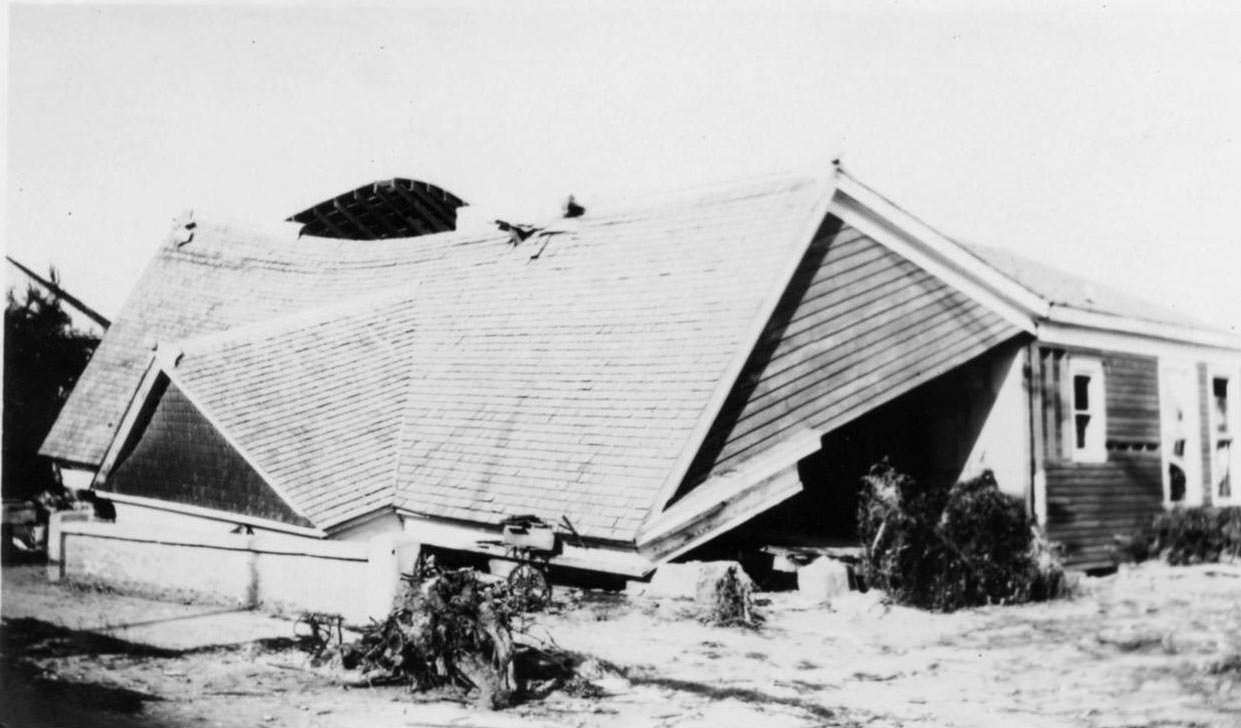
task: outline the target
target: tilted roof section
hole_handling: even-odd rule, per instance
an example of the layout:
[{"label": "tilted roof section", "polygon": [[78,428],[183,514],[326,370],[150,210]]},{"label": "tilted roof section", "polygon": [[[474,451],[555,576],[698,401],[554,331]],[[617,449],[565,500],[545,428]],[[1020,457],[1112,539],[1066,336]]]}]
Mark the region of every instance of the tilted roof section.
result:
[{"label": "tilted roof section", "polygon": [[328,528],[392,504],[394,495],[396,434],[403,411],[416,333],[416,288],[406,287],[320,312],[313,311],[187,342],[169,375],[188,391],[220,430],[227,433],[276,490],[319,528]]},{"label": "tilted roof section", "polygon": [[972,244],[962,245],[996,270],[1047,300],[1052,305],[1096,313],[1211,331],[1215,328],[1176,310],[1117,290],[1004,249]]},{"label": "tilted roof section", "polygon": [[477,258],[494,257],[495,246],[509,239],[504,233],[451,233],[404,240],[358,242],[275,235],[235,225],[197,219],[189,242],[176,235],[160,248],[141,277],[75,387],[41,449],[42,455],[93,467],[98,465],[145,370],[153,344],[179,341],[403,285],[421,276],[431,276],[445,264],[459,266]]},{"label": "tilted roof section", "polygon": [[[731,382],[730,367],[739,366],[821,218],[829,191],[811,177],[788,177],[709,192],[667,204],[558,222],[515,246],[507,235],[475,242],[452,236],[430,236],[406,243],[409,250],[430,245],[421,265],[369,271],[373,289],[391,281],[392,294],[337,296],[342,303],[183,342],[181,358],[162,356],[169,374],[292,504],[323,529],[392,503],[416,513],[494,524],[515,513],[535,513],[553,521],[566,515],[584,537],[631,542],[685,452],[696,448],[699,424],[713,415],[712,399]],[[270,241],[290,268],[301,265],[299,247]],[[307,279],[296,278],[283,289],[298,302],[308,300]]]},{"label": "tilted roof section", "polygon": [[556,522],[566,515],[582,535],[611,540],[631,540],[688,451],[691,456],[715,408],[717,391],[724,395],[822,218],[830,190],[811,177],[783,177],[624,212],[592,214],[565,224],[562,232],[534,236],[509,254],[504,267],[491,277],[463,269],[458,279],[438,278],[424,286],[416,357],[400,445],[398,506],[429,516],[495,523],[514,513],[534,513]]},{"label": "tilted roof section", "polygon": [[395,178],[373,182],[312,206],[290,217],[289,221],[303,223],[302,234],[321,237],[358,240],[406,238],[451,231],[456,228],[457,209],[467,204],[455,195],[432,184],[404,178]]}]

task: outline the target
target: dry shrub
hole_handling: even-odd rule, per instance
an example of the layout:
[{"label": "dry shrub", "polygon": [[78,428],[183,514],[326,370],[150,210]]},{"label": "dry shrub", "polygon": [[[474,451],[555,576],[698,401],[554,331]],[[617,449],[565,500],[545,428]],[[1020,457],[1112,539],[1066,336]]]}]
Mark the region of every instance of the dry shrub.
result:
[{"label": "dry shrub", "polygon": [[1047,544],[1038,538],[1021,500],[1000,492],[990,470],[974,479],[948,487],[923,486],[883,462],[873,467],[864,480],[858,521],[863,550],[863,568],[868,583],[883,590],[897,603],[940,611],[990,604],[1010,604],[1054,597],[1062,593],[1064,584],[1063,571]]},{"label": "dry shrub", "polygon": [[1194,507],[1165,512],[1155,516],[1150,533],[1137,537],[1148,544],[1149,554],[1162,556],[1168,563],[1175,565],[1216,562],[1241,556],[1241,508],[1233,507],[1222,508]]},{"label": "dry shrub", "polygon": [[753,598],[753,583],[737,564],[729,564],[707,587],[708,593],[700,600],[705,602],[703,618],[704,622],[718,626],[726,626],[757,627],[761,621],[755,610]]},{"label": "dry shrub", "polygon": [[364,675],[378,681],[409,680],[412,689],[454,688],[477,691],[476,701],[480,706],[492,709],[507,706],[516,690],[514,671],[515,650],[512,633],[513,608],[506,584],[484,582],[472,568],[440,573],[417,588],[408,590],[404,601],[382,622],[372,624],[358,641],[341,649],[344,668],[362,670]]}]

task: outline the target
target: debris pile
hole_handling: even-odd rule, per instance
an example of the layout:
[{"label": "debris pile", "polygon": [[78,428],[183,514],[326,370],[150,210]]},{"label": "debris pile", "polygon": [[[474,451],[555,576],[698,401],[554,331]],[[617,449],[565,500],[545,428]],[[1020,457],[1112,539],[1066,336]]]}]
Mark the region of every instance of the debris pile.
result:
[{"label": "debris pile", "polygon": [[428,575],[425,581],[413,574],[406,580],[409,586],[385,621],[373,621],[356,641],[342,645],[338,651],[341,668],[359,672],[359,682],[372,685],[407,683],[413,691],[445,691],[471,695],[477,706],[496,710],[512,704],[516,698],[534,696],[560,689],[589,693],[589,687],[575,671],[583,658],[529,637],[529,626],[509,585],[468,567]]},{"label": "debris pile", "polygon": [[1065,587],[1064,573],[1048,545],[1039,538],[1021,500],[1000,492],[991,472],[951,486],[924,486],[884,463],[874,466],[864,479],[858,519],[863,551],[863,569],[867,583],[886,592],[897,603],[940,611],[990,604],[1012,604],[1061,596]]}]

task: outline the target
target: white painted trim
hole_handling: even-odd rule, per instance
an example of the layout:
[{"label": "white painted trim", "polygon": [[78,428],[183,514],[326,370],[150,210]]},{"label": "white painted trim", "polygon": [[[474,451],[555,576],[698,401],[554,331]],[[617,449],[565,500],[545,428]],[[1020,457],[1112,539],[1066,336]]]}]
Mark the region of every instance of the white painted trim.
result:
[{"label": "white painted trim", "polygon": [[1227,333],[1148,321],[1081,310],[1057,305],[1052,305],[1047,318],[1049,322],[1069,326],[1137,336],[1181,344],[1188,344],[1206,348],[1221,349],[1241,353],[1241,338]]},{"label": "white painted trim", "polygon": [[1020,330],[1033,333],[1036,327],[1036,313],[1014,305],[953,267],[945,260],[921,241],[844,195],[839,195],[831,208],[831,213],[842,219],[845,223],[947,284],[959,292],[1000,316]]},{"label": "white painted trim", "polygon": [[777,306],[825,220],[835,195],[836,175],[834,169],[813,180],[817,189],[818,199],[796,238],[797,242],[778,272],[757,313],[751,322],[732,360],[722,374],[711,397],[686,441],[686,447],[671,468],[647,517],[652,517],[664,509],[684,480],[704,441],[774,313]]},{"label": "white painted trim", "polygon": [[1036,336],[1040,343],[1055,346],[1071,347],[1128,353],[1150,356],[1189,359],[1200,361],[1208,360],[1241,367],[1241,349],[1212,346],[1200,343],[1153,338],[1128,332],[1083,328],[1061,322],[1044,321],[1039,324]]},{"label": "white painted trim", "polygon": [[864,219],[873,230],[885,239],[878,240],[972,298],[988,306],[1026,331],[1033,331],[1033,319],[1047,315],[1049,304],[1043,297],[1004,275],[967,249],[948,238],[892,203],[842,170],[839,175],[837,202],[841,212]]},{"label": "white painted trim", "polygon": [[119,503],[143,507],[232,524],[242,524],[267,530],[320,539],[324,539],[329,536],[322,530],[302,527],[262,518],[232,513],[224,511],[146,497],[103,491],[98,491],[98,497]]},{"label": "white painted trim", "polygon": [[784,470],[771,475],[768,479],[776,481],[776,485],[760,504],[740,512],[734,517],[696,536],[672,551],[660,555],[654,559],[657,563],[665,563],[709,541],[738,527],[771,508],[787,500],[802,491],[803,487],[795,463]]},{"label": "white painted trim", "polygon": [[[1102,360],[1096,357],[1071,354],[1067,360],[1067,377],[1064,383],[1067,421],[1062,429],[1069,439],[1067,449],[1073,462],[1090,463],[1103,463],[1107,461],[1107,424],[1106,377]],[[1080,412],[1076,406],[1076,379],[1079,375],[1089,377],[1087,394],[1088,408]],[[1082,412],[1091,419],[1086,434],[1086,443],[1080,449],[1076,442],[1076,418]]]},{"label": "white painted trim", "polygon": [[[481,527],[451,524],[404,509],[397,509],[405,522],[405,532],[421,543],[443,548],[487,555],[496,558],[505,558],[504,548],[479,543],[485,541],[499,541],[501,536],[498,532]],[[654,564],[633,550],[603,547],[582,547],[564,543],[563,536],[561,553],[551,558],[551,565],[637,577],[642,577],[654,570]]]},{"label": "white painted trim", "polygon": [[[649,518],[639,530],[637,541],[639,549],[645,544],[668,535],[677,528],[684,524],[689,515],[731,498],[787,468],[820,449],[822,440],[818,434],[810,431],[801,431],[791,436],[756,459],[743,463],[735,470],[715,477],[697,486],[683,498],[665,510]],[[722,529],[714,529],[713,534],[724,533]]]},{"label": "white painted trim", "polygon": [[[1241,461],[1241,399],[1241,373],[1232,368],[1219,366],[1209,362],[1207,368],[1206,404],[1208,411],[1208,423],[1207,442],[1210,452],[1210,470],[1211,500],[1213,505],[1230,506],[1241,504],[1241,476],[1238,472],[1238,465]],[[1231,482],[1231,494],[1227,497],[1220,497],[1216,489],[1221,472],[1217,455],[1217,431],[1220,421],[1215,409],[1214,381],[1221,378],[1227,380],[1226,402],[1227,432],[1231,443],[1230,452],[1231,457],[1228,466]]]},{"label": "white painted trim", "polygon": [[[1194,507],[1203,505],[1205,488],[1202,466],[1201,400],[1200,402],[1197,363],[1189,359],[1162,357],[1159,361],[1159,387],[1162,473],[1163,501],[1165,508],[1184,507]],[[1182,459],[1186,478],[1186,491],[1183,501],[1175,502],[1170,499],[1170,467],[1173,463],[1172,446],[1177,434],[1172,417],[1172,372],[1178,370],[1185,375],[1189,398],[1186,403],[1188,420],[1182,433],[1185,437],[1185,454]]]},{"label": "white painted trim", "polygon": [[104,451],[104,456],[92,479],[91,485],[92,489],[106,480],[127,440],[136,420],[149,397],[157,381],[162,374],[154,352],[149,358],[138,386],[132,394],[119,424],[114,431],[107,447]]},{"label": "white painted trim", "polygon": [[[954,281],[942,274],[944,270],[928,267],[912,253],[905,256],[973,298],[972,285],[981,286],[1030,317],[1053,323],[1200,346],[1241,352],[1241,336],[1225,332],[1149,321],[1137,318],[1092,312],[1053,304],[1037,292],[1023,286],[968,250],[923,223],[845,172],[841,171],[838,184],[842,212],[851,207],[864,218],[876,219],[892,227],[897,239],[876,239],[885,244],[917,243],[926,252],[933,254],[938,264],[965,277]],[[995,300],[984,297],[975,298],[994,309]],[[890,245],[897,252],[905,255],[906,251]]]}]

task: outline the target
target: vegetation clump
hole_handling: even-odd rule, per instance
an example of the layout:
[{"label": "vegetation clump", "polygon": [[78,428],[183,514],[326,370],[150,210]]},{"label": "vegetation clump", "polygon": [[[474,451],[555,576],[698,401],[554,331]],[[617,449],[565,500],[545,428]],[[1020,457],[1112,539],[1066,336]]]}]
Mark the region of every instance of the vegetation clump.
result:
[{"label": "vegetation clump", "polygon": [[512,633],[513,608],[504,582],[485,582],[475,570],[466,568],[439,573],[416,588],[408,589],[401,604],[397,605],[384,621],[373,623],[357,642],[343,646],[341,653],[342,666],[348,669],[359,669],[368,680],[381,682],[408,681],[413,690],[455,688],[467,691],[475,690],[478,705],[493,709],[509,704],[516,687],[514,672],[515,651]]},{"label": "vegetation clump", "polygon": [[1181,565],[1218,562],[1223,559],[1231,560],[1241,556],[1241,508],[1233,507],[1216,508],[1208,507],[1194,507],[1168,511],[1157,515],[1154,519],[1149,533],[1140,535],[1136,540],[1144,544],[1148,556],[1157,556],[1173,565]]},{"label": "vegetation clump", "polygon": [[532,624],[523,613],[521,601],[506,581],[494,579],[471,568],[447,569],[420,567],[405,578],[407,587],[386,619],[369,624],[358,640],[318,654],[317,663],[329,663],[360,674],[357,682],[368,685],[407,683],[412,691],[471,695],[477,706],[492,710],[507,707],[522,699],[539,698],[556,689],[587,698],[601,693],[590,677],[604,674],[605,665],[530,635]]},{"label": "vegetation clump", "polygon": [[885,462],[873,467],[863,482],[858,521],[863,550],[863,573],[869,585],[884,590],[895,603],[940,611],[990,604],[1013,604],[1056,597],[1064,591],[1064,573],[1048,545],[1039,537],[1022,501],[1000,491],[990,470],[976,478],[949,486],[923,486],[907,475],[899,473]]},{"label": "vegetation clump", "polygon": [[[75,329],[59,298],[31,286],[21,295],[9,289],[5,314],[3,396],[3,489],[5,498],[30,499],[44,492],[61,493],[61,486],[50,461],[38,455],[40,445],[52,427],[60,410],[99,342],[97,337]],[[53,284],[59,284],[59,278],[54,269],[49,276]]]},{"label": "vegetation clump", "polygon": [[717,626],[757,628],[762,621],[755,609],[753,594],[753,582],[738,564],[731,563],[716,576],[712,576],[705,585],[700,585],[700,592],[705,589],[705,595],[700,595],[700,600],[704,606],[703,622]]}]

